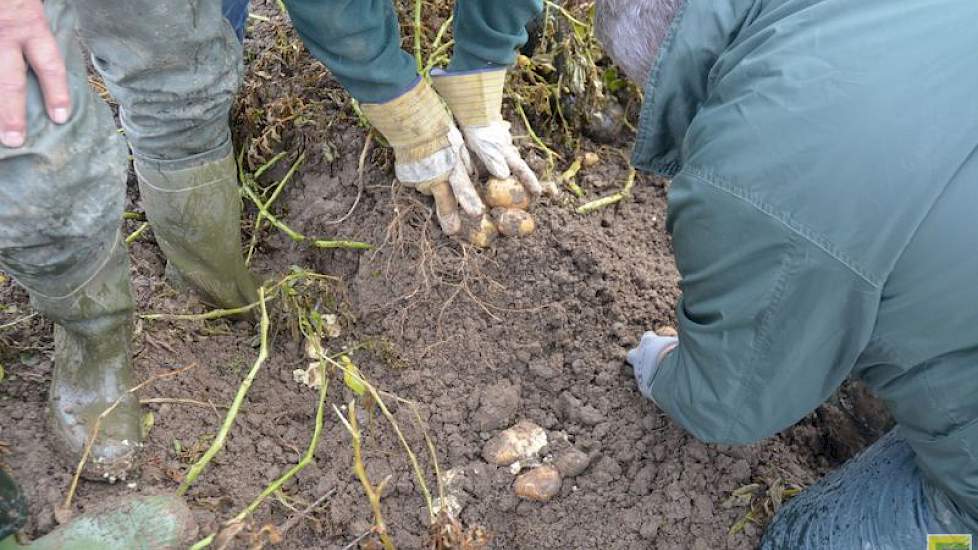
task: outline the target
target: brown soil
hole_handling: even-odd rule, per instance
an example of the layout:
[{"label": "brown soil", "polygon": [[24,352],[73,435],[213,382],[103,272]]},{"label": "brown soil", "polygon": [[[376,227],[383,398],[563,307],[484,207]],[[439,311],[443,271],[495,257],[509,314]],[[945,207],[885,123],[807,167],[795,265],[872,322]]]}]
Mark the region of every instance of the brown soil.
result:
[{"label": "brown soil", "polygon": [[[349,101],[322,68],[295,54],[310,69],[261,75],[249,70],[247,103],[277,105],[298,100],[315,106],[317,116],[280,138],[280,145],[303,149],[309,158],[274,209],[300,233],[357,239],[378,245],[368,252],[314,250],[301,247],[279,232],[265,231],[253,266],[270,280],[294,265],[341,278],[318,306],[341,314],[343,334],[328,347],[361,346],[351,354],[369,380],[382,389],[419,403],[442,469],[464,472],[457,493],[464,525],[483,525],[493,536],[492,549],[753,548],[761,531],[754,523],[731,537],[727,533],[748,509],[723,505],[733,491],[745,485],[808,484],[879,434],[878,410],[866,411],[857,387],[782,435],[748,447],[707,446],[697,442],[638,394],[623,356],[645,329],[671,324],[679,283],[664,225],[666,183],[640,175],[632,201],[585,216],[575,214],[564,199],[536,205],[537,232],[528,239],[502,241],[482,252],[440,235],[428,200],[394,184],[388,151],[375,146],[366,160],[363,197],[350,219],[336,225],[325,223],[344,216],[357,193],[357,164],[367,134],[350,115]],[[294,382],[292,370],[307,365],[303,349],[281,307],[272,307],[272,355],[257,378],[225,447],[188,495],[204,533],[214,531],[301,457],[311,436],[317,393]],[[49,322],[36,318],[0,333],[0,359],[8,375],[0,385],[0,439],[9,449],[2,459],[24,485],[31,504],[30,536],[55,527],[54,511],[70,481],[69,467],[55,459],[45,425],[46,392],[52,366]],[[222,322],[138,322],[135,346],[139,380],[190,363],[199,367],[146,389],[141,397],[181,398],[227,406],[256,355],[253,324]],[[256,513],[249,525],[250,533],[267,524],[281,525],[307,504],[328,493],[330,498],[286,534],[280,548],[343,548],[368,529],[372,515],[353,472],[349,436],[330,409],[316,460]],[[110,496],[174,491],[181,475],[217,431],[224,410],[185,403],[156,403],[140,478],[133,486],[82,482],[76,501],[79,512]],[[548,504],[520,500],[513,494],[514,475],[482,461],[481,449],[490,436],[524,418],[545,427],[551,443],[543,454],[554,458],[572,446],[587,454],[591,465],[578,477],[564,480],[560,493]],[[366,469],[374,483],[391,476],[381,505],[399,548],[422,548],[427,531],[428,517],[408,463],[391,431],[375,418],[364,441]],[[164,258],[149,233],[130,247],[138,311],[205,311],[193,297],[171,289],[163,279]],[[614,190],[625,178],[626,168],[615,150],[584,142],[603,159],[578,179],[592,198]],[[0,285],[0,325],[30,312],[25,293],[10,281]],[[246,45],[252,61],[274,47],[272,24],[258,23]],[[403,405],[396,414],[428,472],[422,434]],[[328,402],[340,407],[354,395],[334,382]],[[261,180],[267,184],[284,173],[284,165]]]}]

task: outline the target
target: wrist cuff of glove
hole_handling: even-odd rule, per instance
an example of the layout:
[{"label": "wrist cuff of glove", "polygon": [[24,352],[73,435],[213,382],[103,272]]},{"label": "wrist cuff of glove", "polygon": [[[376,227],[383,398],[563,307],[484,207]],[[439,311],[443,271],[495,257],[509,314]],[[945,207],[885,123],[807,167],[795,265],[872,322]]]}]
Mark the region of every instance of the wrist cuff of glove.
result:
[{"label": "wrist cuff of glove", "polygon": [[501,113],[503,94],[507,70],[503,69],[483,70],[458,73],[432,72],[433,84],[438,93],[446,102],[454,115],[461,125],[470,127],[487,126],[494,122],[502,121]]},{"label": "wrist cuff of glove", "polygon": [[450,146],[448,135],[453,123],[438,95],[425,80],[419,78],[415,86],[400,96],[388,102],[380,104],[361,104],[361,110],[370,123],[382,134],[392,147],[399,163],[411,163],[427,158]]}]

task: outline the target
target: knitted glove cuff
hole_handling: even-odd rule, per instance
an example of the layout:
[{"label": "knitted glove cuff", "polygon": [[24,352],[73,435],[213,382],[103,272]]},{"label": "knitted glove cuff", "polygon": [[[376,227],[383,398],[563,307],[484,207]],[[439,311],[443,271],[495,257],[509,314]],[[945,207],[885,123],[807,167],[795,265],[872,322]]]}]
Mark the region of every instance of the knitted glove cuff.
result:
[{"label": "knitted glove cuff", "polygon": [[487,126],[494,122],[503,121],[501,112],[503,95],[507,69],[498,69],[474,71],[459,73],[448,73],[441,71],[432,71],[433,84],[438,93],[446,102],[461,126],[466,127],[474,127]]},{"label": "knitted glove cuff", "polygon": [[398,163],[411,163],[427,158],[450,146],[448,134],[453,125],[451,117],[442,103],[438,95],[424,79],[419,79],[416,85],[404,94],[388,102],[380,104],[361,104],[361,110],[372,125],[381,133],[394,149]]}]

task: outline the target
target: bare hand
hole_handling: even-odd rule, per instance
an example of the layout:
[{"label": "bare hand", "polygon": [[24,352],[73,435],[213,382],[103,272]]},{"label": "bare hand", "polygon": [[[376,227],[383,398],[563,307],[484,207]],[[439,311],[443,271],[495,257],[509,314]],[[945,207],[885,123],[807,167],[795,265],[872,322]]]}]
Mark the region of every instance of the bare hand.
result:
[{"label": "bare hand", "polygon": [[5,0],[0,13],[0,141],[4,146],[14,148],[22,146],[26,140],[27,98],[27,72],[29,68],[35,73],[41,87],[48,116],[56,123],[61,124],[67,121],[70,116],[71,104],[65,63],[45,16],[41,0]]}]

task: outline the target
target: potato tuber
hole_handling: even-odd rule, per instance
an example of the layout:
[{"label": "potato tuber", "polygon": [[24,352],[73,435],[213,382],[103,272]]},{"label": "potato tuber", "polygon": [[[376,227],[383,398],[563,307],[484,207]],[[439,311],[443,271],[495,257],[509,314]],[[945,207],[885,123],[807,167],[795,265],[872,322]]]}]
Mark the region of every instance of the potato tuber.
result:
[{"label": "potato tuber", "polygon": [[530,201],[529,195],[526,191],[522,184],[513,178],[502,179],[490,178],[487,183],[486,190],[486,202],[492,208],[514,208],[525,210],[529,207]]},{"label": "potato tuber", "polygon": [[526,236],[532,233],[535,228],[535,223],[531,215],[525,211],[513,208],[497,208],[493,210],[493,217],[500,233],[505,236]]}]

